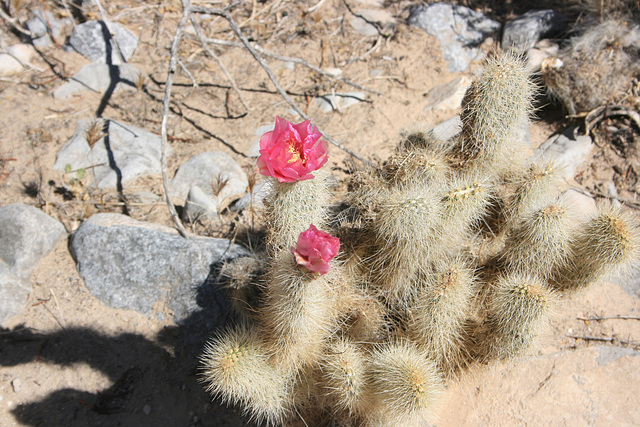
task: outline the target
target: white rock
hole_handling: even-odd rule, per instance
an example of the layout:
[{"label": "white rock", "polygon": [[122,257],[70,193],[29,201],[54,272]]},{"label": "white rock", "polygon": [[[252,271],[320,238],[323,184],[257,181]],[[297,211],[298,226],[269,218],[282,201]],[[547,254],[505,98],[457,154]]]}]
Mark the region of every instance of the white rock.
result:
[{"label": "white rock", "polygon": [[362,92],[347,92],[345,93],[341,93],[329,94],[325,96],[316,98],[316,103],[318,107],[322,112],[327,113],[334,111],[345,109],[362,101],[366,100],[366,95]]},{"label": "white rock", "polygon": [[430,90],[427,96],[427,103],[426,110],[439,110],[456,109],[460,107],[463,98],[472,81],[469,77],[462,75],[446,83],[438,85]]},{"label": "white rock", "polygon": [[461,132],[462,126],[461,117],[458,115],[454,117],[438,124],[431,130],[431,134],[439,141],[448,141],[452,138],[456,136]]},{"label": "white rock", "polygon": [[246,174],[240,166],[230,156],[223,152],[219,151],[202,153],[191,158],[180,167],[171,183],[172,196],[184,200],[193,186],[197,186],[203,189],[210,189],[215,180],[219,177],[228,180],[218,195],[218,203],[219,209],[223,209],[232,201],[243,196],[246,191],[248,183]]},{"label": "white rock", "polygon": [[[92,171],[87,171],[87,178],[93,181],[94,173],[100,188],[116,187],[127,183],[142,175],[155,174],[161,174],[160,159],[161,144],[160,137],[145,130],[125,123],[106,119],[105,126],[108,138],[101,138],[91,150],[88,144],[85,135],[89,123],[85,121],[78,121],[74,136],[59,150],[53,169],[63,172],[69,164],[72,170],[94,166]],[[170,147],[167,147],[167,153],[170,153]]]},{"label": "white rock", "polygon": [[208,192],[198,186],[192,186],[187,196],[182,215],[182,219],[187,222],[194,222],[199,220],[212,221],[218,218],[218,198],[212,194],[210,188]]},{"label": "white rock", "polygon": [[578,128],[570,128],[565,133],[552,136],[546,141],[535,151],[533,156],[534,160],[541,159],[553,161],[564,170],[564,178],[568,180],[574,177],[578,168],[583,164],[589,155],[594,145],[591,138],[587,135],[576,135]]},{"label": "white rock", "polygon": [[6,53],[0,53],[0,75],[7,75],[14,74],[23,70],[24,68],[23,63],[29,63],[33,57],[35,51],[32,46],[25,44],[18,44],[9,46]]},{"label": "white rock", "polygon": [[559,50],[559,45],[548,40],[545,39],[540,41],[532,48],[527,51],[527,67],[530,71],[534,72],[540,70],[542,64],[544,60],[548,58],[553,57],[558,54]]}]

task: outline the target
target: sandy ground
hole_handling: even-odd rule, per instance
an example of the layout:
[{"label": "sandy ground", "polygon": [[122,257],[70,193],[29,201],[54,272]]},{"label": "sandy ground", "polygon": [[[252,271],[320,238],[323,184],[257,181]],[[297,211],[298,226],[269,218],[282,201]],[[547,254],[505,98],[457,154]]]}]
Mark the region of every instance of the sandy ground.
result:
[{"label": "sandy ground", "polygon": [[[225,426],[246,425],[238,412],[212,401],[198,381],[197,358],[202,346],[184,344],[184,334],[198,325],[196,319],[181,326],[133,312],[107,308],[86,291],[64,240],[38,266],[31,279],[33,290],[22,313],[9,320],[0,332],[0,426],[159,426]],[[486,366],[449,390],[436,425],[636,425],[640,419],[640,360],[637,349],[640,332],[639,320],[579,321],[580,316],[638,316],[639,294],[609,283],[564,300],[543,347],[534,355],[514,363]],[[350,29],[349,14],[339,1],[328,1],[319,12],[292,19],[314,2],[282,2],[261,13],[244,30],[269,50],[302,58],[324,68],[342,68],[342,75],[385,95],[367,95],[367,101],[333,113],[320,113],[313,95],[356,90],[342,83],[334,83],[297,64],[292,70],[275,60],[268,61],[279,81],[321,129],[364,157],[386,158],[403,129],[432,126],[457,114],[457,110],[425,111],[428,90],[461,74],[448,73],[436,40],[420,30],[403,25],[407,2],[398,2],[386,8],[400,21],[392,38],[363,37]],[[32,63],[44,71],[28,70],[0,81],[0,205],[18,202],[37,206],[62,222],[71,234],[86,217],[101,211],[122,212],[117,193],[105,191],[102,204],[97,193],[86,185],[65,198],[64,190],[69,178],[51,169],[57,152],[73,133],[77,119],[92,119],[103,95],[85,92],[66,100],[55,100],[49,93],[61,83],[45,60],[69,76],[89,61],[54,46],[42,50]],[[294,119],[258,64],[243,49],[215,48],[222,62],[229,68],[251,110],[245,109],[216,63],[205,56],[197,41],[187,38],[180,53],[198,88],[184,71],[177,74],[174,99],[179,109],[169,120],[172,152],[169,162],[170,175],[191,156],[206,151],[223,150],[243,165],[254,164],[246,155],[256,138],[254,130],[273,121],[276,114]],[[140,37],[139,47],[130,62],[151,76],[143,91],[122,91],[111,97],[103,117],[123,120],[159,133],[169,45],[181,10],[178,4],[115,1],[106,11]],[[129,214],[136,219],[172,225],[164,202],[131,207]],[[146,190],[163,196],[160,176],[150,176],[124,186],[124,195]],[[530,127],[534,146],[547,139],[558,123],[541,120]],[[329,164],[338,178],[344,178],[346,154],[333,146]],[[226,28],[220,20],[205,21],[208,33]],[[251,1],[238,14],[240,22],[251,14]],[[224,235],[224,231],[195,228],[196,232]],[[231,38],[227,30],[214,35],[219,38]],[[568,336],[597,337],[599,341],[572,338]],[[470,73],[481,66],[473,63]]]}]

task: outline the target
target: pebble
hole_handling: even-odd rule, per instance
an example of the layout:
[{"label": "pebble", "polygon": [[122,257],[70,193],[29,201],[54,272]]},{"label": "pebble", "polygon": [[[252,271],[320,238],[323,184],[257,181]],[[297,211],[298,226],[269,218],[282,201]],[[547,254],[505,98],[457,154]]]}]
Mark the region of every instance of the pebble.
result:
[{"label": "pebble", "polygon": [[143,411],[145,415],[150,415],[151,411],[151,406],[147,404],[143,406]]},{"label": "pebble", "polygon": [[13,391],[16,393],[18,393],[22,390],[23,386],[21,380],[18,378],[14,378],[11,383]]},{"label": "pebble", "polygon": [[[242,168],[235,160],[225,153],[220,151],[213,151],[199,154],[191,158],[178,169],[171,183],[172,196],[185,201],[195,185],[200,188],[199,195],[210,199],[205,205],[216,206],[220,210],[224,209],[233,201],[241,197],[245,194],[248,184],[248,180],[246,174]],[[226,184],[219,191],[216,197],[213,193],[212,186],[219,178],[227,180]]]}]

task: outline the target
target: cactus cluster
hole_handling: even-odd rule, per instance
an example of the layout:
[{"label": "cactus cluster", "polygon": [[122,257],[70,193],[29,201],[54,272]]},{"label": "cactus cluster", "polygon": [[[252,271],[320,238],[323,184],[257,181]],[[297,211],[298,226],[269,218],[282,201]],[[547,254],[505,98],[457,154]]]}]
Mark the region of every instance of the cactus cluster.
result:
[{"label": "cactus cluster", "polygon": [[[447,144],[439,143],[430,132],[415,131],[404,135],[393,156],[377,168],[354,173],[346,198],[330,205],[326,172],[319,170],[312,179],[276,182],[266,210],[266,252],[258,261],[226,266],[239,321],[210,341],[202,357],[203,379],[212,394],[245,410],[252,419],[269,424],[399,426],[432,420],[445,387],[475,365],[516,357],[534,349],[562,295],[583,288],[637,259],[640,242],[632,217],[607,205],[585,222],[578,221],[572,207],[558,192],[559,172],[551,162],[527,163],[519,134],[531,115],[534,88],[520,56],[503,52],[488,59],[484,72],[470,87],[463,102],[462,133]],[[318,258],[318,262],[330,262],[332,268],[324,275],[306,267],[311,261],[300,262],[303,232],[312,224],[340,239],[340,251],[335,259]],[[306,151],[283,158],[281,164],[302,168]],[[326,240],[315,256],[322,256],[332,244]]]}]

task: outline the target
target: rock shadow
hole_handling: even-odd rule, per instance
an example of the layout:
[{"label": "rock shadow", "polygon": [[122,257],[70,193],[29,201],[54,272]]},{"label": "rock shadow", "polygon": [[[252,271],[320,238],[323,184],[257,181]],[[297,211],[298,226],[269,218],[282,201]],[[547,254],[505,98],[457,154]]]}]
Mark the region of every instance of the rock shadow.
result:
[{"label": "rock shadow", "polygon": [[[72,388],[63,388],[50,392],[45,398],[20,404],[11,411],[18,423],[29,426],[218,426],[224,427],[253,425],[236,408],[230,408],[218,401],[213,401],[200,382],[198,358],[209,336],[230,322],[229,300],[219,279],[219,265],[212,265],[208,279],[192,288],[198,308],[176,324],[165,328],[153,339],[134,333],[108,335],[90,328],[70,328],[50,333],[43,333],[21,326],[11,329],[0,328],[0,366],[9,367],[35,362],[66,367],[81,363],[85,364],[107,376],[112,384],[107,388],[94,393]],[[42,378],[43,387],[47,380]]]}]

